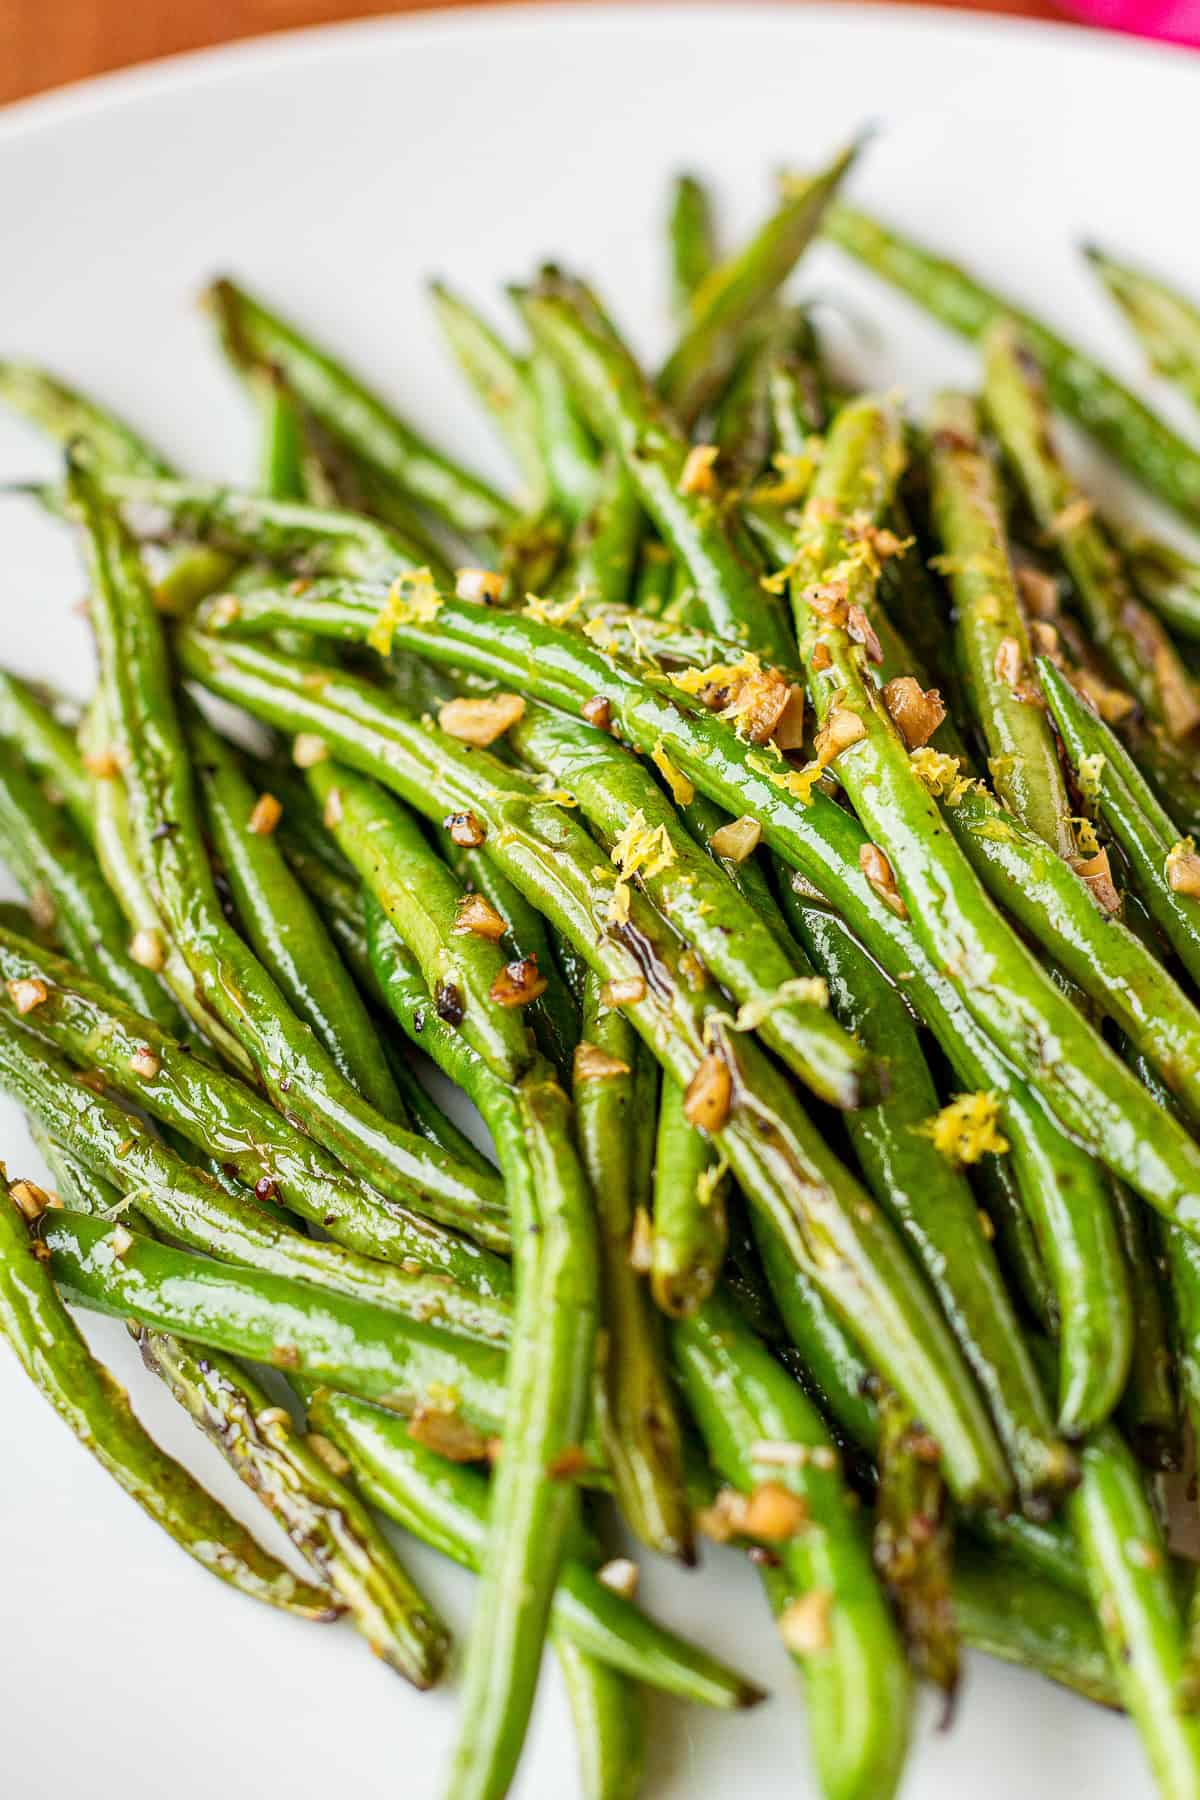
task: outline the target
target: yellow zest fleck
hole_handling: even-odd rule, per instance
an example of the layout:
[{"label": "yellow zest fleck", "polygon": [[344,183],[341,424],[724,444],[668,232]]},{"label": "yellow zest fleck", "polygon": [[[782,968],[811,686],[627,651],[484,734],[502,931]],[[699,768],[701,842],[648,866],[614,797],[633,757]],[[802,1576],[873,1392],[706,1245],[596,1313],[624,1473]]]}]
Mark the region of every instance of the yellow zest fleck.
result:
[{"label": "yellow zest fleck", "polygon": [[665,781],[676,803],[681,806],[686,806],[694,799],[695,791],[693,783],[677,769],[666,754],[661,737],[655,743],[651,752],[651,760]]},{"label": "yellow zest fleck", "polygon": [[1095,855],[1100,849],[1100,842],[1092,822],[1085,817],[1072,817],[1070,822],[1074,828],[1077,847],[1081,854],[1087,856]]},{"label": "yellow zest fleck", "polygon": [[756,502],[781,507],[796,505],[806,498],[825,442],[820,436],[814,435],[807,438],[804,450],[799,452],[777,452],[772,459],[772,466],[779,476],[777,482],[761,481],[751,491],[750,498]]},{"label": "yellow zest fleck", "polygon": [[600,651],[606,654],[612,654],[619,650],[619,640],[606,620],[602,617],[597,617],[587,621],[582,627],[583,635],[593,642]]},{"label": "yellow zest fleck", "polygon": [[712,1205],[728,1172],[729,1166],[727,1158],[722,1155],[702,1170],[696,1178],[695,1189],[697,1204],[706,1209]]},{"label": "yellow zest fleck", "polygon": [[568,621],[581,607],[586,596],[586,589],[580,588],[574,595],[559,601],[548,600],[528,592],[522,615],[538,622],[558,626]]},{"label": "yellow zest fleck", "polygon": [[995,1092],[981,1091],[957,1095],[930,1120],[914,1128],[921,1135],[930,1138],[936,1150],[954,1165],[973,1164],[986,1154],[1004,1154],[1010,1146],[998,1128],[999,1102]]},{"label": "yellow zest fleck", "polygon": [[631,891],[629,883],[619,878],[610,898],[606,912],[606,919],[610,924],[623,925],[627,923],[630,915]]},{"label": "yellow zest fleck", "polygon": [[395,629],[401,625],[430,623],[435,619],[443,603],[428,566],[412,571],[407,571],[397,577],[389,590],[385,603],[367,637],[367,644],[383,658],[390,653]]},{"label": "yellow zest fleck", "polygon": [[1063,508],[1050,522],[1045,533],[1046,538],[1051,541],[1061,538],[1086,525],[1091,520],[1094,508],[1091,501],[1086,496],[1079,496]]},{"label": "yellow zest fleck", "polygon": [[652,879],[676,862],[675,850],[671,844],[665,823],[651,829],[639,807],[611,849],[611,860],[623,882],[636,875],[644,879]]},{"label": "yellow zest fleck", "polygon": [[804,807],[810,804],[813,788],[822,777],[827,764],[819,758],[806,764],[799,769],[787,770],[772,766],[763,756],[751,755],[746,758],[746,766],[762,776],[778,789],[787,793]]},{"label": "yellow zest fleck", "polygon": [[678,493],[685,495],[711,496],[715,493],[717,484],[714,467],[719,454],[718,447],[709,443],[692,446],[686,457],[677,486]]},{"label": "yellow zest fleck", "polygon": [[956,805],[965,793],[973,784],[970,778],[963,775],[960,760],[926,746],[921,746],[909,754],[909,763],[914,773],[934,798],[946,798],[949,805]]},{"label": "yellow zest fleck", "polygon": [[1102,752],[1097,752],[1081,759],[1078,765],[1077,774],[1079,788],[1085,799],[1093,805],[1098,803],[1103,774],[1107,759]]}]

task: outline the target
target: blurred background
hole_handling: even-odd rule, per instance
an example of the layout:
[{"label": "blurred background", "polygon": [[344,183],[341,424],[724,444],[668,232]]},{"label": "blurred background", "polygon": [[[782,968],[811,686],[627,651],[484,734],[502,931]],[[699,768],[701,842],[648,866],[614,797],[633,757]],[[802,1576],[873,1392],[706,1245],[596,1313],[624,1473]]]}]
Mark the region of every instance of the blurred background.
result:
[{"label": "blurred background", "polygon": [[[0,104],[97,73],[174,53],[284,29],[404,11],[434,11],[446,0],[411,0],[407,7],[368,0],[131,0],[10,0],[0,0]],[[1008,14],[1035,20],[1061,19],[1069,12],[1092,22],[1181,42],[1200,43],[1200,0],[1047,0],[950,0],[959,9]],[[889,0],[857,0],[861,4],[887,4]]]}]

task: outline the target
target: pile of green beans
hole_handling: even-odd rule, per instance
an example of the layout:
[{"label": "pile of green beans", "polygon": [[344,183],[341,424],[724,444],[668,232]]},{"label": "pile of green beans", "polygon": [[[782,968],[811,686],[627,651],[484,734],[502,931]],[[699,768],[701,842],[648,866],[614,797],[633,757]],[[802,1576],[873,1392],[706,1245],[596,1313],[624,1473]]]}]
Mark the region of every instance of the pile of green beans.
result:
[{"label": "pile of green beans", "polygon": [[[451,1639],[377,1515],[478,1576],[447,1800],[501,1800],[517,1773],[547,1645],[566,1682],[588,1800],[631,1800],[645,1785],[645,1700],[653,1689],[723,1711],[755,1705],[756,1685],[638,1608],[636,1561],[603,1552],[615,1521],[636,1545],[692,1568],[704,1538],[750,1558],[801,1678],[816,1788],[830,1800],[886,1800],[900,1790],[920,1684],[954,1700],[972,1644],[1130,1716],[1164,1797],[1200,1800],[1200,1584],[1169,1550],[1156,1477],[1182,1465],[1200,1405],[1200,719],[1200,560],[1102,514],[1071,472],[1051,415],[1061,411],[1192,523],[1200,520],[1200,453],[1089,356],[949,263],[842,201],[860,145],[785,188],[744,245],[723,247],[705,183],[680,175],[667,207],[665,280],[677,340],[652,375],[585,279],[553,265],[513,289],[510,333],[443,282],[429,296],[446,344],[512,460],[511,495],[466,467],[267,300],[224,278],[207,295],[219,342],[261,425],[258,475],[244,487],[195,481],[103,404],[36,366],[0,361],[0,397],[62,446],[64,479],[27,490],[81,540],[100,675],[81,705],[0,670],[0,856],[25,898],[0,904],[0,1086],[22,1108],[51,1182],[0,1170],[0,1334],[81,1441],[201,1567],[302,1619],[347,1618],[416,1689],[442,1678]],[[938,394],[923,419],[831,376],[812,311],[787,283],[821,233],[981,347],[978,390]],[[308,1570],[299,1580],[145,1435],[67,1307],[125,1319],[147,1366],[284,1529]],[[1087,256],[1154,366],[1200,404],[1200,308],[1161,279],[1093,248]]]}]

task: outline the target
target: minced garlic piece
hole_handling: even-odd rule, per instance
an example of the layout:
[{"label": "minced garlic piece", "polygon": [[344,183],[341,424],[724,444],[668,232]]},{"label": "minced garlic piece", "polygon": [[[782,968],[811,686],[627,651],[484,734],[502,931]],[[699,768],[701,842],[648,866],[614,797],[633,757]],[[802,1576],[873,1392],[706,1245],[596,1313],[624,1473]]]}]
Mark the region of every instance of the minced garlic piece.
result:
[{"label": "minced garlic piece", "polygon": [[583,1039],[574,1050],[573,1072],[575,1081],[605,1080],[627,1075],[631,1072],[629,1064],[605,1051],[598,1046]]},{"label": "minced garlic piece", "polygon": [[709,444],[700,444],[692,447],[687,454],[676,489],[680,494],[710,496],[715,493],[717,484],[714,467],[719,455],[719,447]]},{"label": "minced garlic piece", "polygon": [[702,1058],[685,1091],[683,1106],[685,1116],[692,1125],[711,1133],[720,1131],[728,1121],[732,1100],[732,1078],[726,1059],[717,1051],[710,1051]]},{"label": "minced garlic piece", "polygon": [[1168,853],[1165,863],[1165,873],[1168,886],[1172,891],[1185,897],[1200,897],[1200,854],[1196,853],[1194,841],[1191,837],[1185,837],[1175,844]]},{"label": "minced garlic piece", "polygon": [[802,1656],[828,1649],[832,1642],[829,1618],[833,1602],[833,1593],[827,1589],[813,1589],[791,1602],[779,1616],[777,1623],[780,1636],[788,1650],[795,1655]]},{"label": "minced garlic piece", "polygon": [[713,853],[739,864],[747,858],[757,847],[762,835],[761,823],[747,814],[721,825],[710,837],[709,846]]},{"label": "minced garlic piece", "polygon": [[455,571],[455,593],[459,599],[469,602],[486,604],[499,599],[503,591],[503,577],[497,572],[481,568],[463,567]]},{"label": "minced garlic piece", "polygon": [[248,820],[246,829],[250,834],[268,836],[273,833],[282,816],[283,808],[278,799],[270,793],[263,793],[256,799]]},{"label": "minced garlic piece", "polygon": [[5,986],[19,1015],[26,1015],[48,1000],[48,989],[46,984],[39,976],[9,980]]},{"label": "minced garlic piece", "polygon": [[520,696],[509,692],[477,698],[456,698],[441,706],[438,713],[438,723],[447,734],[474,747],[485,748],[494,743],[522,718],[526,709],[526,701]]},{"label": "minced garlic piece", "polygon": [[940,1154],[955,1165],[976,1163],[985,1154],[1004,1154],[1010,1146],[998,1128],[999,1102],[995,1092],[984,1091],[958,1094],[930,1120],[915,1128],[920,1134],[929,1137]]}]

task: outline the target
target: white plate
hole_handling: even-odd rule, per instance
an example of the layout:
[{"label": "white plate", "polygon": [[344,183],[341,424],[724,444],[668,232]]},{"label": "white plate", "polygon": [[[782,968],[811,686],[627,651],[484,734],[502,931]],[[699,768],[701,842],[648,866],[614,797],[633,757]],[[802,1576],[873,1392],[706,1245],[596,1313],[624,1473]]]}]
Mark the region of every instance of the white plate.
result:
[{"label": "white plate", "polygon": [[[1092,233],[1200,289],[1200,242],[1181,208],[1200,96],[1196,61],[1086,34],[933,13],[731,6],[699,10],[537,9],[403,21],[300,35],[168,64],[11,109],[0,122],[5,257],[0,293],[0,348],[43,359],[115,402],[188,467],[237,476],[252,467],[250,423],[189,302],[208,275],[229,267],[297,313],[441,437],[502,478],[505,466],[442,355],[420,293],[423,277],[441,272],[494,307],[497,284],[553,253],[591,273],[650,354],[666,343],[661,217],[668,173],[692,165],[714,178],[729,232],[743,230],[765,207],[775,166],[813,164],[867,118],[884,128],[857,180],[858,191],[1037,305],[1136,378],[1137,362],[1071,248]],[[435,1794],[454,1721],[454,1690],[419,1700],[366,1654],[349,1630],[307,1630],[229,1593],[194,1568],[100,1473],[5,1357],[0,1360],[0,1684],[5,1791],[17,1800],[70,1793],[115,1800],[145,1783],[187,1800],[266,1789],[290,1796]],[[720,1800],[810,1795],[800,1685],[773,1641],[753,1579],[723,1553],[692,1579],[647,1567],[643,1589],[651,1606],[768,1681],[774,1701],[735,1720],[654,1703],[650,1791]],[[953,1733],[923,1732],[904,1791],[909,1800],[1137,1798],[1151,1789],[1127,1725],[1026,1676],[974,1658]],[[84,627],[70,609],[81,579],[65,535],[11,500],[0,507],[0,661],[84,692],[91,670]],[[969,355],[823,250],[806,268],[805,283],[841,308],[843,340],[873,377],[915,385],[971,375]],[[255,1509],[135,1361],[119,1328],[93,1332],[157,1432],[249,1519]],[[528,1800],[558,1800],[574,1791],[573,1744],[556,1677],[547,1679],[517,1791]],[[411,1560],[460,1628],[470,1617],[470,1582],[417,1550]],[[35,438],[0,421],[0,480],[53,466]],[[16,1112],[2,1109],[0,1144],[13,1172],[37,1168]]]}]

